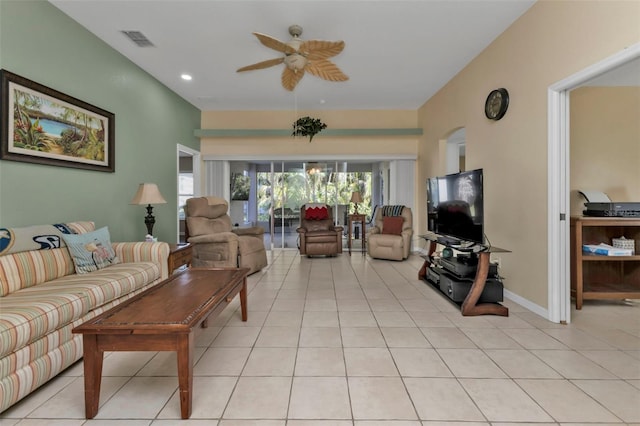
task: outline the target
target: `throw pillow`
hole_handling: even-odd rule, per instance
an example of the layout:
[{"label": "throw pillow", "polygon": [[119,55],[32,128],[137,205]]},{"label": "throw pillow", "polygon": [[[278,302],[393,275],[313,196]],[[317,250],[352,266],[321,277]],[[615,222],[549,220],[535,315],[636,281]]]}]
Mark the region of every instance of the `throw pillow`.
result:
[{"label": "throw pillow", "polygon": [[62,235],[73,259],[75,269],[77,274],[82,274],[102,269],[110,265],[120,263],[112,247],[109,234],[108,227],[104,227],[95,231],[82,234],[72,234]]},{"label": "throw pillow", "polygon": [[382,207],[382,215],[385,216],[401,216],[402,212],[404,208],[404,205],[387,205]]},{"label": "throw pillow", "polygon": [[384,216],[383,223],[382,234],[401,235],[404,221],[404,218],[399,216]]},{"label": "throw pillow", "polygon": [[321,207],[305,208],[305,219],[308,220],[321,220],[328,219],[328,211],[326,206]]}]

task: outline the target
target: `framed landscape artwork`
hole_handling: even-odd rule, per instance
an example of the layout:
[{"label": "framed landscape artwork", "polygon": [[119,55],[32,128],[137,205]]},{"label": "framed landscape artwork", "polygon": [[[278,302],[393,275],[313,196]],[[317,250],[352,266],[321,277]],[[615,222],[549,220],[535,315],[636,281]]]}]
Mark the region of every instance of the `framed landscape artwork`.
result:
[{"label": "framed landscape artwork", "polygon": [[114,114],[5,70],[0,70],[1,89],[0,146],[0,159],[109,172],[115,172],[115,119]]}]

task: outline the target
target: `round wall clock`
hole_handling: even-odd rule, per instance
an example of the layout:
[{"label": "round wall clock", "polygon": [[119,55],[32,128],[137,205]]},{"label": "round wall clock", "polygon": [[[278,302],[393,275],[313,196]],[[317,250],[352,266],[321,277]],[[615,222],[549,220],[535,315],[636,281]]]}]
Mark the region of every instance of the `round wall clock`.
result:
[{"label": "round wall clock", "polygon": [[492,120],[498,120],[502,118],[505,114],[507,110],[509,102],[509,96],[508,91],[504,88],[499,88],[491,91],[486,100],[485,105],[485,113],[486,117]]}]

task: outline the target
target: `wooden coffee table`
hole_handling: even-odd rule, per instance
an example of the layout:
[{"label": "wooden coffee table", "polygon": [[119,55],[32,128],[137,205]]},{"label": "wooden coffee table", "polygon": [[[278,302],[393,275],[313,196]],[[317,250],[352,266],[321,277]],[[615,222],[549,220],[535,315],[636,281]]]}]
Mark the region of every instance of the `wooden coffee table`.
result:
[{"label": "wooden coffee table", "polygon": [[198,325],[207,326],[207,319],[220,313],[239,292],[243,322],[247,320],[247,294],[246,279],[249,268],[191,268],[179,273],[75,328],[72,332],[83,334],[83,344],[86,418],[93,418],[98,412],[104,351],[177,351],[177,360],[181,415],[184,420],[190,417],[192,405],[194,330]]}]

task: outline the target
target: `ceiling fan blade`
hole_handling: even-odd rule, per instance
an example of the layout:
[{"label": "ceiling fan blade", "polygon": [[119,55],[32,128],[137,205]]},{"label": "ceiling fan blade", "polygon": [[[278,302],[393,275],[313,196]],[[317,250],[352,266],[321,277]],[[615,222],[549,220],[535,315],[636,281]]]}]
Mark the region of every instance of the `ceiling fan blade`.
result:
[{"label": "ceiling fan blade", "polygon": [[257,37],[260,42],[265,46],[275,50],[281,52],[288,54],[295,53],[295,49],[285,43],[278,40],[270,36],[263,34],[254,32],[253,34]]},{"label": "ceiling fan blade", "polygon": [[309,40],[303,42],[298,50],[310,60],[326,59],[334,56],[340,53],[344,49],[345,45],[344,41],[335,41],[313,40]]},{"label": "ceiling fan blade", "polygon": [[305,73],[305,70],[300,70],[294,71],[285,66],[281,79],[283,87],[292,92]]},{"label": "ceiling fan blade", "polygon": [[284,62],[284,57],[281,58],[271,59],[243,67],[238,69],[237,72],[249,71],[250,70],[262,69],[266,68],[280,64]]},{"label": "ceiling fan blade", "polygon": [[304,69],[313,75],[329,81],[345,81],[350,78],[342,72],[334,63],[330,61],[325,59],[320,59],[322,60],[310,61]]}]

